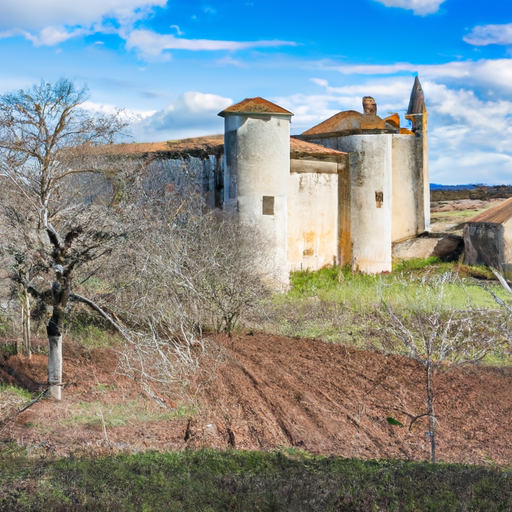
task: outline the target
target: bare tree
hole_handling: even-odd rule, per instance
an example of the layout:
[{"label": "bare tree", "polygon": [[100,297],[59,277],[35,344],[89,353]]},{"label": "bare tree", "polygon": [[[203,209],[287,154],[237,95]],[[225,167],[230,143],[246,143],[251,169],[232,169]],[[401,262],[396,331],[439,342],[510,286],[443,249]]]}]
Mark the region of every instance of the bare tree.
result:
[{"label": "bare tree", "polygon": [[274,284],[272,259],[268,257],[262,238],[253,226],[240,223],[237,217],[209,210],[205,207],[195,175],[184,178],[185,171],[174,178],[168,175],[165,183],[160,184],[158,175],[151,175],[151,166],[146,166],[137,176],[137,183],[126,189],[127,199],[123,208],[126,223],[139,227],[128,240],[125,251],[118,263],[115,281],[104,272],[102,279],[109,283],[110,294],[93,296],[95,303],[116,315],[122,328],[126,343],[121,360],[123,372],[139,379],[170,383],[187,381],[190,375],[201,370],[201,362],[218,356],[218,349],[209,333],[224,331],[230,333],[273,290]]},{"label": "bare tree", "polygon": [[93,226],[94,216],[106,218],[85,202],[80,205],[79,197],[83,198],[83,192],[76,184],[80,177],[105,172],[98,165],[91,150],[95,146],[111,143],[125,125],[119,114],[94,115],[81,107],[88,96],[87,88],[77,89],[73,82],[61,78],[55,85],[43,82],[26,91],[22,90],[0,96],[0,174],[2,186],[9,187],[11,205],[20,205],[33,216],[32,234],[38,239],[38,246],[46,249],[36,254],[39,264],[48,270],[53,269],[54,279],[50,290],[41,290],[31,285],[27,289],[40,300],[50,299],[52,312],[47,327],[49,343],[49,395],[60,400],[62,379],[62,333],[65,315],[72,295],[72,281],[77,268],[107,254],[120,233],[104,222],[101,226]]},{"label": "bare tree", "polygon": [[421,286],[421,295],[408,311],[398,315],[390,304],[385,304],[390,320],[389,331],[400,344],[405,355],[423,366],[426,404],[426,412],[415,417],[410,421],[409,429],[420,418],[428,418],[428,434],[430,442],[430,459],[433,464],[436,460],[436,431],[437,419],[435,413],[435,374],[440,371],[446,371],[452,368],[481,362],[489,353],[496,350],[508,341],[503,335],[506,319],[490,314],[488,310],[477,310],[469,305],[461,310],[446,304],[446,291],[453,276],[450,272],[442,275],[426,279]]}]

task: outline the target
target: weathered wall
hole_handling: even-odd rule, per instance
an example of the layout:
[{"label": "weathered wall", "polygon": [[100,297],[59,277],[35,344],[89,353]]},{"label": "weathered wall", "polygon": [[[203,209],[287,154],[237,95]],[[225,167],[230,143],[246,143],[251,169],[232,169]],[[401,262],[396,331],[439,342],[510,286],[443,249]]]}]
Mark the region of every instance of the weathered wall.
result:
[{"label": "weathered wall", "polygon": [[412,135],[392,135],[392,164],[393,168],[392,179],[392,241],[394,242],[413,237],[422,232],[426,229],[421,227],[422,223],[424,227],[423,194],[423,180],[422,159],[419,154],[421,150],[420,139]]},{"label": "weathered wall", "polygon": [[392,239],[391,235],[392,203],[392,135],[383,134],[355,135],[338,138],[337,149],[349,153],[350,168],[351,210],[352,266],[354,270],[358,269],[364,272],[375,273],[391,271],[391,255]]},{"label": "weathered wall", "polygon": [[223,198],[223,193],[224,155],[219,156],[211,155],[205,158],[193,157],[185,155],[181,158],[168,159],[162,158],[156,159],[149,164],[149,174],[151,181],[145,185],[157,189],[168,185],[172,183],[175,187],[181,188],[190,186],[197,187],[197,191],[201,193],[207,205],[211,208],[222,208]]},{"label": "weathered wall", "polygon": [[[283,282],[287,284],[289,280],[287,233],[287,201],[290,167],[290,116],[266,115],[240,115],[225,115],[225,162],[224,185],[224,208],[229,211],[238,211],[241,220],[253,223],[260,229],[265,237],[272,245],[271,249],[275,256],[276,269]],[[266,204],[267,213],[263,210]]]},{"label": "weathered wall", "polygon": [[[500,269],[504,262],[504,257],[505,249],[504,244],[505,240],[504,235],[504,226],[500,224],[486,223],[467,223],[464,229],[464,241],[465,247],[464,262],[469,265],[476,265],[483,264]],[[510,238],[510,233],[506,235]]]},{"label": "weathered wall", "polygon": [[503,270],[512,270],[512,218],[503,224],[503,250],[502,254],[503,260]]},{"label": "weathered wall", "polygon": [[333,260],[338,261],[339,255],[338,196],[338,179],[339,163],[319,160],[303,160],[291,159],[288,193],[288,257],[290,264],[290,270],[310,269],[317,270],[327,264],[332,264]]},{"label": "weathered wall", "polygon": [[418,217],[418,233],[429,230],[430,226],[430,188],[429,167],[428,144],[428,112],[406,115],[406,118],[412,122],[418,146],[417,156],[418,160],[418,166],[421,173],[419,182],[418,196],[420,200],[419,209],[420,214]]}]

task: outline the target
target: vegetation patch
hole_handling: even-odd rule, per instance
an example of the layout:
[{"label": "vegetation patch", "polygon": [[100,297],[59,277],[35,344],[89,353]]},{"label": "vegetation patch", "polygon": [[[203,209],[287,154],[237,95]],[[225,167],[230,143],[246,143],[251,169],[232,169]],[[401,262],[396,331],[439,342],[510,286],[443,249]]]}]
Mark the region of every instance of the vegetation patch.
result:
[{"label": "vegetation patch", "polygon": [[109,428],[123,426],[130,422],[134,423],[155,421],[162,420],[170,420],[188,415],[189,416],[194,414],[194,407],[185,405],[170,409],[162,409],[156,410],[148,405],[148,402],[140,399],[135,399],[128,401],[123,401],[119,403],[106,406],[101,401],[87,402],[80,402],[69,409],[67,417],[61,421],[63,425],[69,425],[73,426],[84,425],[91,427],[104,425]]},{"label": "vegetation patch", "polygon": [[370,512],[381,510],[461,511],[467,510],[503,511],[512,509],[512,480],[510,471],[506,469],[458,465],[362,460],[315,456],[294,449],[268,452],[219,451],[207,450],[115,456],[89,459],[68,458],[53,460],[34,460],[8,449],[0,458],[0,501],[4,510],[14,511],[41,510],[206,511],[261,511],[284,510],[319,511],[328,510]]}]

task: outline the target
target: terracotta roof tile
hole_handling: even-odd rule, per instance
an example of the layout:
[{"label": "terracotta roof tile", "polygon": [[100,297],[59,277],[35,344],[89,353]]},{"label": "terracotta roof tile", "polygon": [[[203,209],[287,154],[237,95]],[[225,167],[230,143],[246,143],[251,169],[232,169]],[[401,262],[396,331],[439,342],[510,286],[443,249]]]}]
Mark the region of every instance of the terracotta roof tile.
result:
[{"label": "terracotta roof tile", "polygon": [[353,110],[349,110],[338,113],[306,131],[301,135],[306,136],[310,136],[317,135],[340,132],[352,132],[362,130],[387,130],[394,127],[387,126],[385,120],[376,115],[365,115]]},{"label": "terracotta roof tile", "polygon": [[99,154],[112,155],[140,155],[154,153],[185,153],[188,151],[199,151],[197,150],[209,151],[213,150],[224,145],[224,135],[212,135],[207,136],[160,142],[144,143],[128,143],[99,146],[93,150]]},{"label": "terracotta roof tile", "polygon": [[290,142],[290,149],[292,154],[324,155],[329,155],[338,156],[347,154],[342,152],[316,144],[304,141],[291,137]]},{"label": "terracotta roof tile", "polygon": [[[128,143],[99,146],[90,149],[89,151],[103,155],[128,155],[139,156],[153,154],[159,154],[160,157],[174,157],[180,154],[189,154],[192,156],[203,156],[208,153],[212,154],[223,153],[224,149],[224,135],[212,135],[206,136],[161,142],[145,143]],[[293,154],[336,156],[343,155],[344,153],[312,143],[290,137],[290,152]]]},{"label": "terracotta roof tile", "polygon": [[218,115],[223,117],[227,114],[241,114],[245,113],[250,114],[270,114],[293,115],[291,112],[261,97],[256,97],[254,98],[247,98],[242,101],[231,106],[222,111]]},{"label": "terracotta roof tile", "polygon": [[487,210],[481,213],[467,221],[467,223],[489,223],[502,224],[509,220],[512,216],[512,197],[502,203]]}]

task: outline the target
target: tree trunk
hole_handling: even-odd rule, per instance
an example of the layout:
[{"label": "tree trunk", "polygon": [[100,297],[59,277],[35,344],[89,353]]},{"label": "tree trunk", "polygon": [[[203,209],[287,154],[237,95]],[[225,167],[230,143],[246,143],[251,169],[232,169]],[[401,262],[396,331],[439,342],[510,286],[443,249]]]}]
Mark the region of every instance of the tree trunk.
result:
[{"label": "tree trunk", "polygon": [[430,453],[431,451],[431,463],[436,463],[435,442],[435,436],[436,420],[434,412],[433,399],[432,387],[433,373],[433,369],[431,365],[427,363],[426,370],[426,383],[427,405],[427,409],[429,421]]},{"label": "tree trunk", "polygon": [[53,310],[52,316],[47,326],[47,332],[49,343],[48,376],[49,391],[48,396],[57,400],[61,400],[62,376],[62,332],[66,307],[69,295],[71,280],[62,275],[61,266],[56,273],[56,281],[52,284]]},{"label": "tree trunk", "polygon": [[29,360],[31,357],[31,329],[30,306],[30,297],[28,291],[24,288],[22,298],[22,313],[23,333],[24,351]]},{"label": "tree trunk", "polygon": [[48,376],[49,390],[47,396],[59,400],[61,399],[62,379],[62,335],[49,335],[49,348],[48,371]]}]

